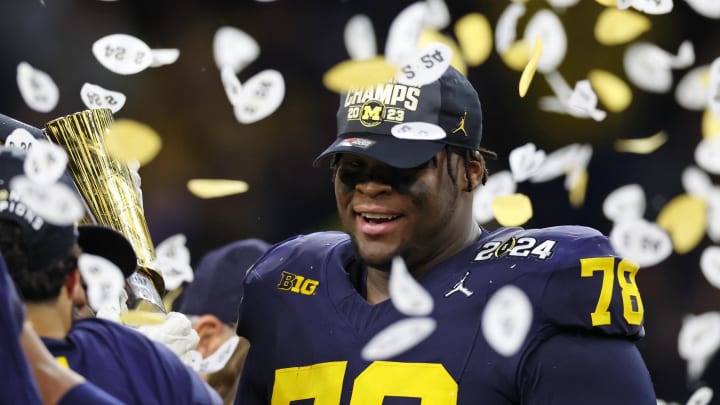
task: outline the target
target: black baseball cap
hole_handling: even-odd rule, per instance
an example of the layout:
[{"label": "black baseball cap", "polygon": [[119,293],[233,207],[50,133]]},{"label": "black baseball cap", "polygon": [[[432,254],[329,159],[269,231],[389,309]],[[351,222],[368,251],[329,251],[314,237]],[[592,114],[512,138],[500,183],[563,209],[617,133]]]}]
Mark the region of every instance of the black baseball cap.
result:
[{"label": "black baseball cap", "polygon": [[[24,160],[27,154],[23,149],[0,147],[0,219],[12,221],[19,225],[22,231],[22,239],[27,251],[33,253],[27,256],[29,271],[41,271],[46,268],[54,261],[67,258],[75,244],[79,245],[84,252],[104,257],[118,266],[126,277],[135,271],[137,264],[137,258],[130,243],[123,235],[108,227],[97,225],[56,225],[49,223],[31,209],[16,192],[10,190],[10,183],[13,178],[24,174]],[[66,171],[58,180],[75,190],[70,174]]]},{"label": "black baseball cap", "polygon": [[[327,158],[337,153],[351,153],[363,155],[397,168],[410,168],[418,166],[430,160],[446,145],[472,149],[479,149],[482,132],[482,113],[478,94],[466,77],[450,65],[439,79],[420,87],[410,86],[395,82],[386,83],[363,89],[353,89],[340,96],[340,106],[337,113],[337,139],[313,161],[315,166],[322,164]],[[398,137],[404,125],[408,127],[417,122],[437,125],[445,133],[437,139]]]},{"label": "black baseball cap", "polygon": [[228,244],[213,250],[203,256],[195,270],[193,280],[185,289],[179,311],[187,315],[201,315],[210,314],[214,315],[227,324],[231,324],[237,321],[238,310],[243,293],[243,280],[248,269],[271,245],[260,239],[242,239]]}]

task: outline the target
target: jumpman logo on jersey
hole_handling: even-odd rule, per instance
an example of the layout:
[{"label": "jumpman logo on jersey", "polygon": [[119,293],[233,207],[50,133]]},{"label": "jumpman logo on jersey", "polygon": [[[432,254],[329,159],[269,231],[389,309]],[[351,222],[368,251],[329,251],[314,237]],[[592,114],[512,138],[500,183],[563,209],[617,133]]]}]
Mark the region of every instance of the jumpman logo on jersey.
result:
[{"label": "jumpman logo on jersey", "polygon": [[455,132],[462,131],[466,137],[468,135],[465,128],[465,121],[467,116],[467,112],[465,112],[463,116],[460,120],[457,126],[452,132],[453,133],[457,133]]},{"label": "jumpman logo on jersey", "polygon": [[475,293],[464,286],[465,279],[469,276],[470,272],[471,271],[467,271],[463,277],[452,287],[452,289],[447,292],[447,293],[443,296],[448,297],[456,292],[461,292],[467,296],[468,297],[472,296]]}]

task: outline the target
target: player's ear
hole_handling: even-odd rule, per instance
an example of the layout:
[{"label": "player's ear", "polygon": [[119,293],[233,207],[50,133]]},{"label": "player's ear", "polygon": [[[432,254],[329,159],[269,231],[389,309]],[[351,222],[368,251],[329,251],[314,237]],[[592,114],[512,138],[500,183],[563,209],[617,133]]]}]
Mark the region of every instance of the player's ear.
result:
[{"label": "player's ear", "polygon": [[[483,178],[485,174],[485,165],[484,160],[481,155],[479,151],[473,151],[472,153],[474,154],[469,161],[467,167],[469,171],[469,176],[463,176],[465,179],[464,183],[464,188],[474,190],[482,184]],[[469,188],[467,182],[469,178],[471,183]]]},{"label": "player's ear", "polygon": [[193,326],[197,333],[198,333],[199,339],[196,349],[204,358],[211,354],[219,347],[222,342],[222,335],[224,324],[219,318],[211,314],[207,314],[200,317]]}]

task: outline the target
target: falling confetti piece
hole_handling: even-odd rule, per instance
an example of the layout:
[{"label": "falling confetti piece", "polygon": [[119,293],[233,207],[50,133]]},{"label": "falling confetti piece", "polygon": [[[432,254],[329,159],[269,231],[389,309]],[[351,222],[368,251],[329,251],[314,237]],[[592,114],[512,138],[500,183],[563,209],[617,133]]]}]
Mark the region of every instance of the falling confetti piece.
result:
[{"label": "falling confetti piece", "polygon": [[[535,43],[534,48],[537,48],[538,38],[541,43],[541,55],[537,64],[537,70],[542,73],[548,73],[557,69],[564,59],[567,51],[567,38],[564,27],[556,14],[551,11],[546,9],[542,9],[535,13],[528,22],[524,34],[524,40],[528,43]],[[536,49],[532,50],[537,53]]]},{"label": "falling confetti piece", "polygon": [[182,234],[176,234],[164,240],[155,247],[156,258],[152,263],[154,267],[160,270],[165,283],[166,290],[171,291],[175,290],[181,286],[183,282],[192,282],[194,275],[190,260],[190,252],[186,245],[186,237]]},{"label": "falling confetti piece", "polygon": [[638,184],[629,184],[616,189],[607,195],[603,203],[603,212],[606,218],[614,222],[618,222],[642,218],[646,209],[646,200],[643,188]]},{"label": "falling confetti piece", "polygon": [[647,14],[653,15],[657,15],[666,14],[671,12],[673,8],[673,0],[630,0],[630,6],[637,10]]},{"label": "falling confetti piece", "polygon": [[431,296],[415,279],[408,270],[404,261],[401,257],[398,256],[393,258],[389,283],[389,294],[394,307],[402,314],[410,316],[426,316],[431,314],[434,306],[433,300]]},{"label": "falling confetti piece", "polygon": [[150,66],[154,68],[175,63],[178,59],[180,55],[179,49],[151,49],[152,59]]},{"label": "falling confetti piece", "polygon": [[56,182],[62,175],[66,169],[68,161],[68,153],[61,147],[48,141],[38,141],[29,150],[24,161],[24,174],[31,180],[40,185],[49,185]]},{"label": "falling confetti piece", "polygon": [[[589,80],[579,80],[576,84],[567,102],[568,103],[569,111],[572,115],[580,117],[588,116],[597,121],[601,121],[605,119],[607,114],[606,112],[598,109],[597,104],[598,98],[591,85]],[[581,114],[573,113],[577,112]]]},{"label": "falling confetti piece", "polygon": [[638,264],[642,268],[653,266],[661,262],[671,255],[673,250],[672,240],[668,234],[656,224],[648,221],[642,218],[637,218],[627,217],[615,223],[609,235],[610,242],[614,249],[623,257],[629,258]]},{"label": "falling confetti piece", "polygon": [[266,69],[254,75],[243,84],[233,106],[236,120],[243,124],[250,124],[268,117],[278,109],[284,100],[286,90],[284,78],[279,71],[271,69]]},{"label": "falling confetti piece", "polygon": [[377,55],[376,40],[372,22],[368,16],[363,14],[359,14],[352,17],[345,26],[344,31],[344,41],[346,49],[351,59],[356,60],[364,60],[372,58]]},{"label": "falling confetti piece", "polygon": [[[525,14],[526,10],[525,5],[519,2],[511,2],[500,15],[497,22],[495,32],[495,45],[497,53],[501,55],[505,54],[516,40],[517,36],[516,32],[518,20]],[[527,61],[527,59],[522,63],[523,67]]]},{"label": "falling confetti piece", "polygon": [[119,119],[112,124],[104,140],[108,153],[115,158],[123,162],[138,161],[141,165],[145,165],[154,159],[162,148],[162,140],[155,130],[148,126],[140,122],[128,119]]},{"label": "falling confetti piece", "polygon": [[519,40],[512,44],[505,52],[500,55],[504,63],[510,68],[517,71],[521,71],[526,68],[531,57],[530,53],[531,51],[531,45],[524,40]]},{"label": "falling confetti piece", "polygon": [[624,152],[640,154],[648,154],[655,151],[667,141],[667,134],[663,131],[646,138],[630,139],[621,139],[615,140],[614,145],[615,150],[619,152]]},{"label": "falling confetti piece", "polygon": [[672,239],[675,251],[680,254],[684,254],[690,251],[699,244],[705,234],[707,221],[707,200],[687,194],[683,194],[674,198],[663,207],[656,220],[657,224],[668,232]]},{"label": "falling confetti piece", "polygon": [[601,12],[596,21],[594,32],[595,38],[600,44],[607,45],[615,45],[624,44],[630,42],[636,38],[641,34],[649,30],[651,26],[650,20],[642,14],[628,10],[620,10],[612,8],[607,8]]},{"label": "falling confetti piece", "polygon": [[433,42],[411,54],[408,54],[395,78],[397,82],[410,86],[419,87],[435,81],[440,78],[447,69],[450,63],[452,52],[448,46],[437,42]]},{"label": "falling confetti piece", "polygon": [[690,397],[686,403],[686,405],[705,405],[710,404],[714,395],[714,390],[709,387],[705,386],[697,389]]},{"label": "falling confetti piece", "polygon": [[451,19],[450,12],[447,5],[444,0],[425,0],[426,8],[425,18],[424,21],[426,25],[436,30],[444,30],[450,23]]},{"label": "falling confetti piece", "polygon": [[720,137],[713,137],[711,138],[703,138],[696,147],[694,154],[695,162],[703,169],[712,174],[720,174]]},{"label": "falling confetti piece", "polygon": [[216,65],[221,72],[224,68],[228,67],[236,74],[240,73],[245,67],[257,59],[260,53],[260,48],[257,42],[249,35],[243,31],[231,26],[222,26],[215,32],[213,40],[213,56]]},{"label": "falling confetti piece", "polygon": [[577,208],[582,207],[583,203],[584,204],[588,180],[588,174],[587,170],[582,170],[578,172],[577,177],[573,180],[569,189],[569,201],[572,207]]},{"label": "falling confetti piece", "polygon": [[699,378],[705,368],[710,357],[714,355],[720,347],[720,312],[707,312],[699,315],[687,315],[684,319],[678,337],[678,352],[680,357],[688,361],[688,380],[693,381]]},{"label": "falling confetti piece", "polygon": [[421,33],[425,24],[425,20],[428,10],[427,3],[418,1],[409,5],[400,12],[393,20],[390,26],[387,37],[384,50],[384,54],[388,62],[394,64],[401,65],[403,60],[406,59],[406,54],[414,52],[416,46]]},{"label": "falling confetti piece", "polygon": [[49,223],[59,226],[66,226],[71,225],[83,218],[85,212],[85,208],[76,190],[63,183],[59,182],[48,185],[42,185],[36,183],[25,176],[16,176],[11,180],[10,188],[22,196],[22,201],[39,216]]},{"label": "falling confetti piece", "polygon": [[720,120],[720,56],[712,62],[709,72],[709,104],[710,108],[714,114],[715,118]]},{"label": "falling confetti piece", "polygon": [[134,310],[130,310],[120,314],[120,322],[125,325],[131,326],[154,325],[158,325],[163,324],[166,320],[166,315],[159,312],[153,312]]},{"label": "falling confetti piece", "polygon": [[699,14],[708,18],[716,19],[720,19],[720,3],[716,0],[684,0],[688,5]]},{"label": "falling confetti piece", "polygon": [[16,78],[18,87],[22,97],[26,104],[32,109],[36,111],[46,113],[51,111],[56,107],[59,100],[59,90],[56,84],[48,74],[40,70],[36,69],[26,62],[22,62],[18,65]]},{"label": "falling confetti piece", "polygon": [[82,276],[83,283],[87,286],[86,290],[89,306],[96,312],[105,305],[112,305],[118,303],[123,289],[125,285],[125,279],[121,270],[112,262],[104,257],[86,253],[82,253],[78,259],[78,268]]},{"label": "falling confetti piece", "polygon": [[473,216],[476,221],[481,224],[485,224],[494,218],[492,203],[499,196],[514,194],[516,190],[516,184],[510,171],[505,170],[493,174],[489,176],[484,186],[478,188],[475,192],[473,202]]},{"label": "falling confetti piece", "polygon": [[145,42],[133,36],[119,33],[105,36],[97,40],[92,47],[92,52],[101,65],[112,72],[123,75],[131,75],[141,72],[150,66],[153,61],[152,51]]},{"label": "falling confetti piece", "polygon": [[588,77],[595,91],[600,102],[611,112],[620,112],[625,110],[630,104],[632,100],[632,92],[629,86],[620,78],[606,71],[594,69],[589,72]]},{"label": "falling confetti piece", "polygon": [[703,114],[702,121],[702,135],[704,139],[720,138],[720,119],[717,118],[710,108],[706,108]]},{"label": "falling confetti piece", "polygon": [[508,159],[513,178],[515,182],[519,183],[524,181],[531,177],[534,172],[537,171],[544,161],[546,157],[545,151],[537,148],[534,143],[528,143],[514,149],[510,152]]},{"label": "falling confetti piece", "polygon": [[689,110],[696,111],[703,111],[708,105],[710,74],[710,65],[702,65],[694,68],[685,74],[678,83],[675,90],[675,99],[679,105]]},{"label": "falling confetti piece", "polygon": [[522,73],[519,84],[519,94],[521,98],[525,96],[535,74],[538,63],[542,55],[543,45],[541,38],[539,36],[535,38],[535,44],[533,54],[529,61],[525,67]]},{"label": "falling confetti piece", "polygon": [[708,282],[714,287],[720,289],[720,247],[716,246],[708,246],[703,252],[701,256],[700,263],[701,271]]},{"label": "falling confetti piece", "polygon": [[41,141],[34,137],[30,132],[23,128],[16,128],[9,134],[5,140],[4,147],[13,147],[24,150],[29,150],[37,143]]},{"label": "falling confetti piece", "polygon": [[682,171],[681,179],[683,187],[688,194],[699,197],[706,198],[710,193],[713,187],[712,180],[709,175],[697,167],[695,166],[688,166]]},{"label": "falling confetti piece", "polygon": [[237,180],[215,179],[193,179],[188,181],[187,186],[191,193],[200,198],[205,198],[205,199],[222,197],[236,194],[240,194],[248,191],[249,187],[246,182]]},{"label": "falling confetti piece", "polygon": [[381,83],[385,83],[393,79],[399,69],[390,64],[383,57],[376,57],[371,59],[360,61],[346,60],[334,66],[323,75],[323,83],[326,88],[337,93],[343,93],[353,88],[363,88],[372,86]]},{"label": "falling confetti piece", "polygon": [[527,222],[533,215],[533,211],[531,201],[526,195],[519,193],[496,197],[492,202],[492,207],[496,220],[503,226],[519,226]]},{"label": "falling confetti piece", "polygon": [[524,343],[532,322],[533,314],[532,304],[524,291],[514,285],[506,285],[492,295],[483,310],[482,319],[482,331],[487,342],[496,352],[504,356],[509,357],[517,353]]},{"label": "falling confetti piece", "polygon": [[471,13],[465,15],[458,20],[454,27],[454,32],[458,42],[463,57],[468,65],[473,66],[478,66],[487,60],[493,48],[493,37],[491,25],[488,20],[483,14],[477,13]]},{"label": "falling confetti piece", "polygon": [[81,98],[83,102],[88,109],[107,108],[111,110],[113,114],[118,112],[125,104],[126,100],[126,96],[122,93],[105,89],[97,85],[85,82],[80,91]]},{"label": "falling confetti piece", "polygon": [[464,59],[463,59],[461,51],[456,42],[451,38],[433,29],[424,29],[421,33],[417,45],[419,47],[425,47],[431,43],[440,43],[450,48],[450,65],[452,66],[462,74],[467,76],[467,65]]},{"label": "falling confetti piece", "polygon": [[623,59],[623,65],[628,79],[640,89],[654,93],[665,93],[669,91],[673,82],[672,69],[683,69],[694,62],[694,53],[691,42],[684,41],[680,46],[677,57],[653,44],[645,42],[635,42],[626,49]]},{"label": "falling confetti piece", "polygon": [[400,320],[388,326],[373,337],[365,346],[361,352],[362,358],[367,361],[379,360],[383,360],[391,358],[405,352],[414,347],[432,333],[436,328],[436,321],[428,317],[413,317]]}]

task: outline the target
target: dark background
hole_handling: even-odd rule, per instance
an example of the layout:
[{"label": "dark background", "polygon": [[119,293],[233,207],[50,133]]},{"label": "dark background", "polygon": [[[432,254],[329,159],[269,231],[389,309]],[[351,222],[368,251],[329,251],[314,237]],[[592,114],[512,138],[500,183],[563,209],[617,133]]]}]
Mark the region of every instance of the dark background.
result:
[{"label": "dark background", "polygon": [[[275,2],[159,0],[103,2],[95,0],[1,0],[0,5],[0,75],[3,85],[0,113],[40,127],[52,119],[85,109],[78,92],[86,81],[127,95],[127,104],[114,117],[131,118],[150,125],[163,137],[163,149],[156,159],[141,168],[146,218],[155,244],[177,233],[185,233],[194,264],[206,251],[236,239],[258,237],[274,243],[294,234],[338,227],[328,169],[312,168],[311,161],[334,138],[337,96],[322,86],[322,76],[330,67],[349,57],[343,43],[343,28],[352,15],[363,13],[372,18],[381,54],[391,21],[410,1],[314,1],[280,0]],[[634,87],[633,104],[621,113],[610,113],[603,123],[540,111],[536,100],[552,92],[539,74],[522,100],[517,90],[520,73],[507,68],[494,50],[485,63],[468,69],[468,76],[479,92],[484,114],[484,147],[497,151],[501,158],[489,164],[491,172],[508,169],[507,156],[512,149],[531,141],[548,152],[574,142],[589,143],[594,147],[585,204],[580,208],[572,208],[561,179],[539,184],[521,183],[517,189],[532,198],[535,214],[525,227],[576,224],[592,226],[607,234],[612,224],[602,215],[602,202],[609,191],[633,182],[643,186],[648,202],[645,217],[653,221],[666,202],[682,192],[680,172],[693,162],[693,152],[700,139],[701,112],[683,110],[674,100],[673,94],[651,94]],[[672,256],[660,264],[640,271],[639,280],[645,304],[647,337],[639,343],[653,377],[658,398],[684,402],[689,396],[685,386],[685,364],[677,355],[677,336],[684,315],[720,309],[717,290],[708,284],[699,271],[699,253],[712,242],[706,237],[693,252]],[[284,74],[287,92],[282,105],[272,116],[247,126],[236,122],[211,54],[214,31],[227,24],[249,33],[261,46],[261,56],[238,75],[242,82],[261,70],[272,68]],[[568,53],[559,70],[571,86],[593,69],[604,69],[626,79],[621,60],[627,45],[603,46],[594,41],[593,26],[602,6],[592,0],[584,0],[567,10],[558,12],[568,35]],[[671,14],[650,17],[653,27],[639,37],[675,54],[680,43],[688,38],[695,45],[696,63],[690,68],[674,71],[676,82],[692,67],[711,63],[720,53],[720,21],[701,17],[680,0]],[[112,33],[126,33],[140,38],[152,48],[178,48],[182,54],[175,64],[146,70],[136,75],[120,76],[103,68],[90,50],[95,40]],[[60,104],[50,113],[37,113],[24,104],[16,85],[16,67],[22,60],[49,74],[60,88]],[[248,181],[251,190],[244,194],[209,200],[198,199],[187,190],[186,183],[191,178],[227,178]],[[482,12],[494,26],[507,1],[447,1],[453,21],[444,33],[451,35],[454,22],[469,12]],[[670,140],[653,154],[645,155],[618,153],[611,147],[615,139],[647,137],[663,129]],[[550,8],[544,1],[533,0],[517,28],[520,37],[529,18],[539,8]]]}]

